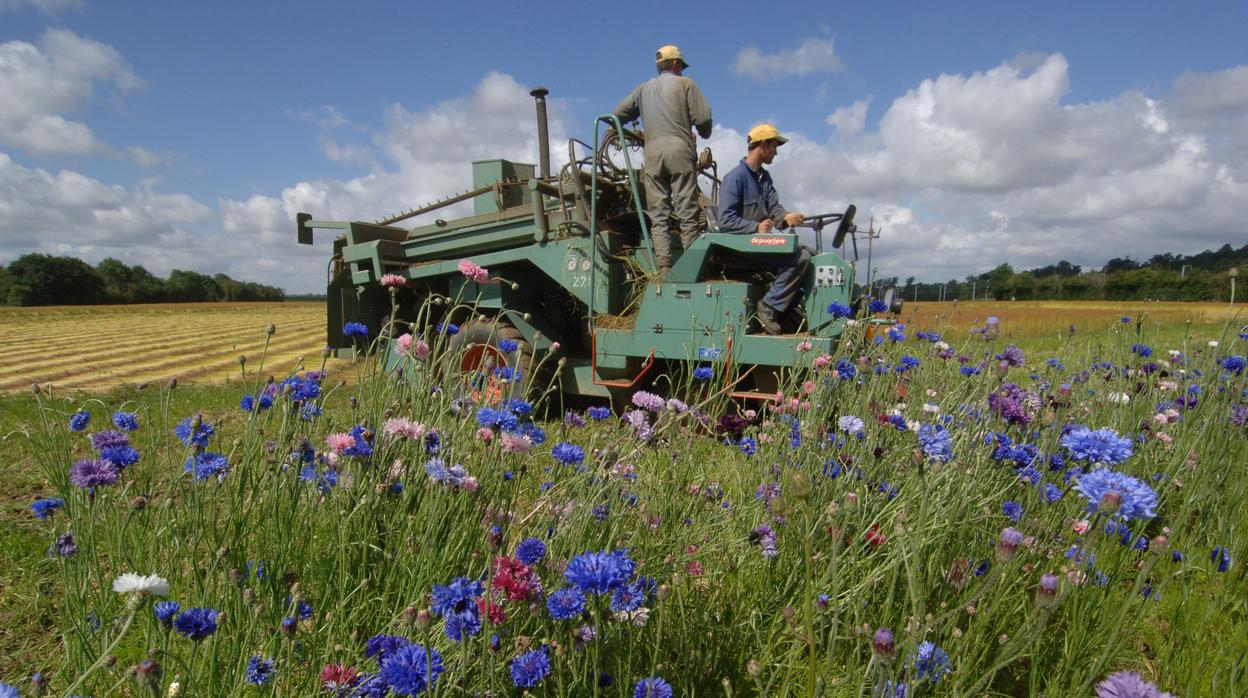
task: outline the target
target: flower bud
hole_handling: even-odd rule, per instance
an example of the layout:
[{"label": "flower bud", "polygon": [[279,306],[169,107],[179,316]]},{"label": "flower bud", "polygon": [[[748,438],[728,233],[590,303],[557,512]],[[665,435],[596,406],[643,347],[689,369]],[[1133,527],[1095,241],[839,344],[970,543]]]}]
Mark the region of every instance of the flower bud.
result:
[{"label": "flower bud", "polygon": [[276,327],[274,323],[270,323],[266,325],[265,332],[266,335],[270,336],[274,335],[276,331]]},{"label": "flower bud", "polygon": [[181,683],[175,680],[168,686],[166,694],[167,698],[175,698],[181,694]]},{"label": "flower bud", "polygon": [[1023,533],[1011,527],[1003,530],[1002,534],[997,546],[997,557],[1001,560],[1010,560],[1015,557],[1018,545],[1023,541],[1024,535]]},{"label": "flower bud", "polygon": [[1037,604],[1043,608],[1051,608],[1055,605],[1059,582],[1057,575],[1051,574],[1046,574],[1041,577],[1040,584],[1036,593],[1036,598]]},{"label": "flower bud", "polygon": [[1121,507],[1122,501],[1122,497],[1121,493],[1112,490],[1105,493],[1101,498],[1098,504],[1098,511],[1103,514],[1111,516],[1117,513]]},{"label": "flower bud", "polygon": [[47,683],[46,677],[40,672],[37,672],[32,675],[30,682],[32,695],[38,697],[43,695],[46,689]]},{"label": "flower bud", "polygon": [[150,692],[158,696],[163,676],[163,666],[155,660],[149,658],[141,661],[132,669],[136,683],[140,689]]},{"label": "flower bud", "polygon": [[896,656],[894,637],[893,633],[889,629],[881,627],[875,633],[873,641],[873,651],[876,657],[881,660],[887,662],[891,662]]}]

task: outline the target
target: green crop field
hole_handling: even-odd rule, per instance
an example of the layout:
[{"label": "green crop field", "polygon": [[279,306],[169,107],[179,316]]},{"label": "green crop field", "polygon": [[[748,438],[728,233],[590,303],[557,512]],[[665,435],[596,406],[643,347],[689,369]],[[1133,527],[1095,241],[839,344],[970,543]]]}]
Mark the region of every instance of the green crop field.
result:
[{"label": "green crop field", "polygon": [[[1087,696],[1108,675],[1126,669],[1178,696],[1248,695],[1248,471],[1248,320],[1227,304],[979,303],[907,305],[904,329],[869,341],[854,326],[842,353],[788,378],[781,400],[740,405],[724,398],[719,368],[703,381],[680,369],[615,413],[604,406],[564,414],[517,403],[473,404],[445,384],[445,367],[460,365],[440,337],[399,383],[379,373],[370,359],[336,362],[333,379],[320,378],[321,304],[2,310],[6,344],[0,405],[0,680],[24,688],[39,671],[50,695],[167,695],[175,681],[184,695],[634,695],[639,680],[671,684],[675,695],[972,696]],[[263,370],[256,372],[268,322],[277,324]],[[145,586],[125,573],[160,576],[168,585]]]}]

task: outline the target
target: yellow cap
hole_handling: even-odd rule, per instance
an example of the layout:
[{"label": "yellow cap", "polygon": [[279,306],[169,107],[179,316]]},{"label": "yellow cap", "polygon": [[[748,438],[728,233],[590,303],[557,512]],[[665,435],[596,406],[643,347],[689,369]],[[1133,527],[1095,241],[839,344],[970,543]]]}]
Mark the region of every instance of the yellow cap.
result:
[{"label": "yellow cap", "polygon": [[749,130],[747,138],[750,145],[770,140],[774,140],[781,144],[787,143],[788,139],[780,135],[779,131],[771,123],[762,123]]},{"label": "yellow cap", "polygon": [[674,45],[666,45],[659,48],[656,52],[656,64],[662,63],[666,61],[677,60],[681,62],[685,67],[689,67],[689,65],[683,56],[679,48]]}]

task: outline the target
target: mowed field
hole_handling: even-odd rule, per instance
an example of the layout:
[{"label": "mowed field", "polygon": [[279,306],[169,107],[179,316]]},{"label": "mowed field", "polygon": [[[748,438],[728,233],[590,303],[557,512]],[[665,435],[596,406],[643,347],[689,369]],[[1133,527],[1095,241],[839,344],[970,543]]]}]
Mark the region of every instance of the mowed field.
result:
[{"label": "mowed field", "polygon": [[302,356],[309,371],[320,367],[325,337],[325,306],[323,302],[286,302],[282,303],[208,303],[16,308],[0,308],[0,393],[27,389],[33,384],[52,384],[58,391],[95,391],[126,384],[177,378],[181,383],[219,383],[242,379],[239,357],[245,355],[248,378],[254,378],[264,346],[266,325],[273,323],[277,330],[270,340],[263,373],[282,376],[294,368]]},{"label": "mowed field", "polygon": [[[276,324],[263,371],[279,377],[294,369],[303,357],[305,370],[318,369],[325,335],[325,305],[321,302],[287,302],[283,303],[212,303],[20,308],[0,308],[0,393],[29,389],[32,383],[51,384],[60,391],[91,391],[176,377],[180,382],[217,384],[241,379],[239,356],[246,356],[248,379],[254,379],[264,342],[266,324]],[[1221,303],[1149,303],[1030,301],[979,301],[906,303],[900,319],[916,328],[942,332],[951,343],[965,336],[968,330],[982,326],[990,315],[998,318],[1002,336],[1022,339],[1069,334],[1072,325],[1077,332],[1099,331],[1125,316],[1171,328],[1226,321],[1228,306]]]}]

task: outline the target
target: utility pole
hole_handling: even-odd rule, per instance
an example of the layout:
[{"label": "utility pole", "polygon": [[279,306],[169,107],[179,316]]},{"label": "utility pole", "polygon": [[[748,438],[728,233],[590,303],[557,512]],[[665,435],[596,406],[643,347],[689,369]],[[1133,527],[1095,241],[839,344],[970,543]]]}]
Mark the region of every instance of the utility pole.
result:
[{"label": "utility pole", "polygon": [[1181,268],[1181,280],[1184,279],[1187,272],[1192,266],[1188,264],[1184,264]]},{"label": "utility pole", "polygon": [[946,288],[947,284],[942,282],[940,289],[940,302],[944,302],[946,294]]},{"label": "utility pole", "polygon": [[874,275],[878,270],[872,266],[872,257],[873,243],[874,239],[878,238],[882,232],[882,227],[878,232],[873,227],[873,216],[869,222],[869,230],[865,231],[868,241],[868,255],[867,266],[870,271],[867,285],[870,293],[874,300]]},{"label": "utility pole", "polygon": [[972,286],[972,301],[976,300],[976,295],[977,279],[973,279]]}]

